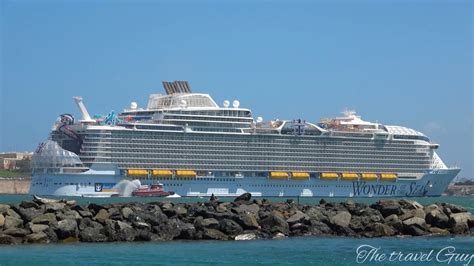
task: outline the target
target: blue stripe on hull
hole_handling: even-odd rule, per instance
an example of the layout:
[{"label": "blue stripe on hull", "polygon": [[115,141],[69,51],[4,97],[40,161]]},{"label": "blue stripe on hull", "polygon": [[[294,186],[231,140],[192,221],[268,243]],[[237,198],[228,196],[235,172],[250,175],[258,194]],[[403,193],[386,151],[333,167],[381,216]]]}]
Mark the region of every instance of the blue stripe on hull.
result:
[{"label": "blue stripe on hull", "polygon": [[[459,169],[429,171],[419,180],[405,180],[399,179],[393,182],[381,181],[327,181],[313,178],[304,181],[288,180],[270,180],[266,178],[247,177],[237,178],[226,177],[204,178],[185,180],[160,180],[164,185],[165,190],[174,192],[182,196],[209,196],[213,194],[217,196],[236,196],[248,191],[255,196],[270,197],[353,197],[405,197],[440,196],[446,189],[448,185],[458,173]],[[51,175],[46,174],[33,176],[30,190],[30,194],[63,196],[109,196],[117,192],[111,187],[126,178],[122,176],[89,174],[85,173],[72,175],[65,174]],[[142,180],[142,184],[151,184],[152,180]]]}]

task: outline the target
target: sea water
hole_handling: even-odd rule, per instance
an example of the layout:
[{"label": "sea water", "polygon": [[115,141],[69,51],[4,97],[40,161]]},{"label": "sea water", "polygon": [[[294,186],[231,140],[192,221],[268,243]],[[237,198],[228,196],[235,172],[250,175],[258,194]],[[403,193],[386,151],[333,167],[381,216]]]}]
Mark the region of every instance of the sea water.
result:
[{"label": "sea water", "polygon": [[[279,240],[231,241],[180,241],[158,242],[108,243],[95,244],[89,243],[25,245],[9,246],[0,246],[0,265],[119,265],[141,265],[145,264],[162,265],[300,265],[474,265],[474,237],[441,237],[375,238],[371,239],[338,237],[298,237]],[[474,197],[442,197],[440,198],[414,198],[424,205],[436,202],[448,202],[466,207],[469,211],[474,212]],[[155,201],[164,199],[126,199],[78,199],[78,203],[86,205],[89,200],[98,203],[130,201]],[[31,198],[30,196],[0,196],[0,203],[15,203]],[[299,199],[302,204],[316,204],[320,199]],[[193,202],[206,199],[197,199],[181,198],[170,201]],[[360,202],[370,203],[379,199],[351,199]],[[344,201],[347,199],[333,198],[330,201]],[[279,201],[285,199],[271,199],[271,201]]]}]

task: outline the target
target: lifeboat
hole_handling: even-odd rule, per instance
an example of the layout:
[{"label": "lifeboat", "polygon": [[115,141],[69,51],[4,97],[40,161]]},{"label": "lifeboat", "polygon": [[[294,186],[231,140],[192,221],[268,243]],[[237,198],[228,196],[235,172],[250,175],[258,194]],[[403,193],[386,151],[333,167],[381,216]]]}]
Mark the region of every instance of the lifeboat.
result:
[{"label": "lifeboat", "polygon": [[197,174],[196,171],[190,170],[177,170],[176,172],[176,176],[179,177],[187,177],[189,178],[196,177]]},{"label": "lifeboat", "polygon": [[373,173],[362,173],[361,178],[362,180],[369,181],[373,181],[378,179],[378,178],[377,174]]},{"label": "lifeboat", "polygon": [[395,181],[398,177],[398,175],[394,173],[382,173],[380,176],[380,180],[385,181]]},{"label": "lifeboat", "polygon": [[130,176],[148,176],[148,170],[144,169],[128,169],[127,171],[127,175]]},{"label": "lifeboat", "polygon": [[324,173],[320,173],[320,179],[327,180],[337,180],[339,176],[338,173],[330,172],[322,172]]},{"label": "lifeboat", "polygon": [[358,180],[359,176],[357,173],[342,173],[341,179],[344,180]]},{"label": "lifeboat", "polygon": [[289,175],[287,172],[270,172],[270,178],[273,179],[288,179]]},{"label": "lifeboat", "polygon": [[310,174],[306,172],[292,172],[291,177],[291,179],[298,180],[306,180],[310,178]]},{"label": "lifeboat", "polygon": [[168,177],[172,176],[172,171],[170,170],[154,169],[156,170],[152,170],[152,174],[153,176],[162,177]]}]

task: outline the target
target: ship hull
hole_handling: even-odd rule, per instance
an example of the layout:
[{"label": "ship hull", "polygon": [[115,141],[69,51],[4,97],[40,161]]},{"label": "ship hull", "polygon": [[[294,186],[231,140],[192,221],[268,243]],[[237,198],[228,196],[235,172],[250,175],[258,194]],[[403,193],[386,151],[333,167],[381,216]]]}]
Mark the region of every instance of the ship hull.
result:
[{"label": "ship hull", "polygon": [[[158,182],[162,183],[165,191],[173,191],[180,196],[195,197],[205,197],[213,195],[221,197],[234,197],[248,192],[257,197],[381,197],[407,197],[440,196],[459,172],[459,169],[443,169],[439,170],[427,170],[421,178],[416,180],[402,179],[400,178],[394,181],[366,181],[322,180],[318,178],[311,178],[307,180],[274,180],[262,177],[200,177],[192,179],[167,179],[159,180],[142,179],[140,184],[147,185]],[[133,180],[133,178],[98,171],[76,174],[35,174],[32,178],[32,183],[30,189],[30,194],[39,195],[62,196],[106,197],[122,193],[117,185],[124,180]]]}]

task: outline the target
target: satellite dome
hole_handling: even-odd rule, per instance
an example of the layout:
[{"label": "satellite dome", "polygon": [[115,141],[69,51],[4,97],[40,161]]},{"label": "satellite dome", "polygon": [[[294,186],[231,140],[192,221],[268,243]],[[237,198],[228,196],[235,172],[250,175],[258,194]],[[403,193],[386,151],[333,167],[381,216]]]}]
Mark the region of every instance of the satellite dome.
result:
[{"label": "satellite dome", "polygon": [[231,103],[227,100],[226,99],[223,103],[223,106],[226,108],[228,108],[230,104]]},{"label": "satellite dome", "polygon": [[131,102],[130,107],[131,110],[136,110],[138,106],[136,102]]},{"label": "satellite dome", "polygon": [[259,123],[263,122],[263,117],[260,116],[256,118],[258,119],[256,120],[258,124]]},{"label": "satellite dome", "polygon": [[233,102],[233,106],[234,108],[238,108],[240,106],[240,102],[238,100],[234,100]]}]

